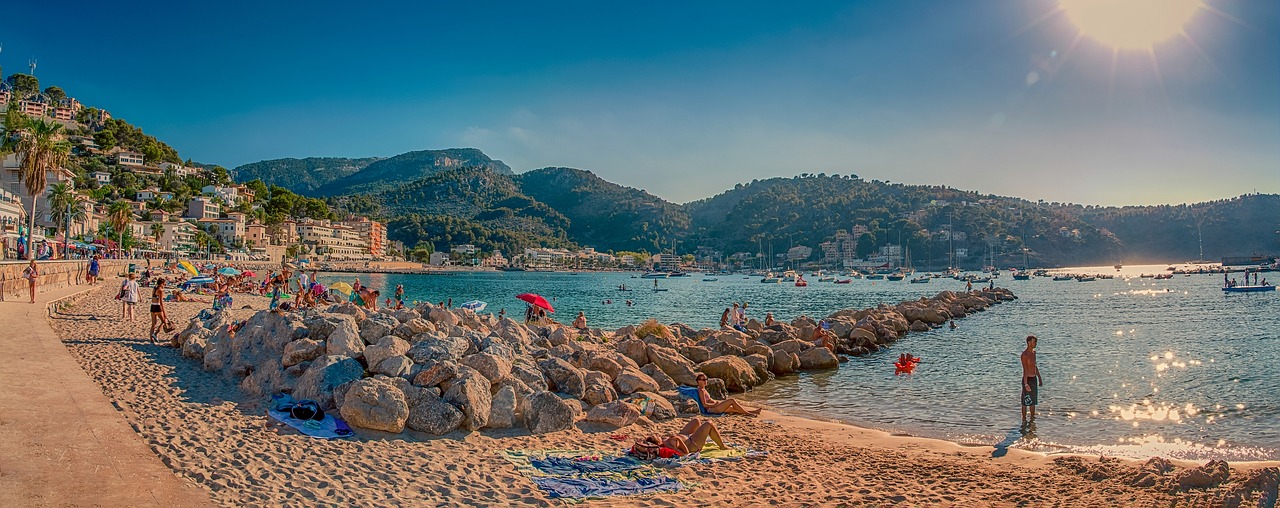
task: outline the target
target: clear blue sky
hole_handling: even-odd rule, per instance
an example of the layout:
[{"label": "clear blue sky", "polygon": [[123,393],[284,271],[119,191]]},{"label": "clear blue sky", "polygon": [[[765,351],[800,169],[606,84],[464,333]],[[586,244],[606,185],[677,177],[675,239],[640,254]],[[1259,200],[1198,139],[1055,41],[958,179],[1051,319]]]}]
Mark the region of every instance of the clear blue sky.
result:
[{"label": "clear blue sky", "polygon": [[548,166],[575,166],[680,203],[706,197],[755,178],[825,172],[915,184],[940,184],[995,194],[1086,204],[1192,203],[1253,192],[1280,193],[1280,4],[1274,0],[1208,0],[1185,27],[1186,35],[1155,44],[1153,57],[1145,51],[1115,51],[1078,30],[1053,0],[1028,0],[784,2],[435,2],[393,7],[380,2],[228,2],[56,3],[18,0],[0,20],[0,63],[5,74],[22,71],[34,56],[42,86],[57,84],[86,103],[107,109],[176,147],[184,157],[231,167],[268,158],[320,156],[388,156],[417,149],[475,147],[521,171]]}]

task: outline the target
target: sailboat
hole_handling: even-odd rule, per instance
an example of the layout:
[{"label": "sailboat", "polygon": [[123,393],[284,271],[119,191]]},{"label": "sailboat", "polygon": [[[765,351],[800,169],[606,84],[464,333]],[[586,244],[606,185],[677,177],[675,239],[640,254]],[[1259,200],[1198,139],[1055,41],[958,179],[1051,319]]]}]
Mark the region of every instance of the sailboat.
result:
[{"label": "sailboat", "polygon": [[1014,280],[1030,280],[1031,275],[1027,268],[1028,263],[1027,252],[1027,248],[1023,247],[1024,258],[1024,262],[1022,266],[1021,270],[1015,271],[1013,275]]}]

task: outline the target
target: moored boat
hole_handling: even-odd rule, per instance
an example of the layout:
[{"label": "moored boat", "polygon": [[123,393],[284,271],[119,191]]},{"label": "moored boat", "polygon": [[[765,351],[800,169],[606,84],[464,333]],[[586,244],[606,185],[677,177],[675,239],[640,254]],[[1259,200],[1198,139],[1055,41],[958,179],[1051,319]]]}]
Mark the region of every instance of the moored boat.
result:
[{"label": "moored boat", "polygon": [[1274,291],[1277,286],[1270,285],[1266,285],[1244,286],[1238,285],[1236,286],[1226,286],[1222,288],[1222,291],[1227,292],[1257,292]]},{"label": "moored boat", "polygon": [[929,283],[932,277],[927,276],[921,276],[910,279],[910,283],[916,284],[925,283]]}]

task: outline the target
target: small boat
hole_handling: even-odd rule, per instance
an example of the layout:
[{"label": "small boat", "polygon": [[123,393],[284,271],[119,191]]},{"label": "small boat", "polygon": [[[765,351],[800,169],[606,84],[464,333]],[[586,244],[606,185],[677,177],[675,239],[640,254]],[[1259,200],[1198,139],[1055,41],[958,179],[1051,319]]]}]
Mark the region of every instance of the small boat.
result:
[{"label": "small boat", "polygon": [[834,282],[836,281],[836,277],[834,276],[823,276],[816,279],[820,282]]},{"label": "small boat", "polygon": [[1014,280],[1029,280],[1031,276],[1029,273],[1023,272],[1018,272],[1013,275]]},{"label": "small boat", "polygon": [[886,275],[886,279],[892,281],[900,281],[905,279],[906,275],[900,272]]},{"label": "small boat", "polygon": [[848,284],[852,282],[852,279],[843,279],[841,280],[837,280],[832,283],[836,284]]},{"label": "small boat", "polygon": [[1079,282],[1088,282],[1095,281],[1097,277],[1091,276],[1079,276],[1075,278]]},{"label": "small boat", "polygon": [[885,279],[885,275],[876,273],[877,274],[871,274],[864,277],[868,280],[881,280]]},{"label": "small boat", "polygon": [[1139,278],[1155,278],[1155,275],[1151,274],[1140,274]]},{"label": "small boat", "polygon": [[708,277],[710,278],[703,278],[702,281],[705,282],[709,282],[718,281],[718,278],[712,277]]},{"label": "small boat", "polygon": [[1070,275],[1057,275],[1052,278],[1053,281],[1062,281],[1073,280],[1076,278]]},{"label": "small boat", "polygon": [[669,288],[652,288],[652,291],[657,292],[664,292],[669,291]]},{"label": "small boat", "polygon": [[788,270],[782,273],[781,281],[786,282],[792,282],[797,280],[799,276],[794,270]]},{"label": "small boat", "polygon": [[1238,285],[1236,286],[1227,286],[1222,288],[1222,291],[1227,292],[1257,292],[1274,291],[1277,286],[1269,285],[1258,285],[1250,286]]},{"label": "small boat", "polygon": [[1159,274],[1154,276],[1153,279],[1156,280],[1165,280],[1170,279],[1174,276],[1173,275],[1172,273],[1168,273],[1164,274]]},{"label": "small boat", "polygon": [[642,275],[641,278],[650,279],[664,279],[669,277],[669,274],[666,272],[649,272]]},{"label": "small boat", "polygon": [[804,279],[799,279],[793,284],[797,287],[806,287],[808,286],[808,282],[803,280]]},{"label": "small boat", "polygon": [[929,283],[931,278],[927,276],[921,276],[910,279],[910,283],[916,284],[925,283]]}]

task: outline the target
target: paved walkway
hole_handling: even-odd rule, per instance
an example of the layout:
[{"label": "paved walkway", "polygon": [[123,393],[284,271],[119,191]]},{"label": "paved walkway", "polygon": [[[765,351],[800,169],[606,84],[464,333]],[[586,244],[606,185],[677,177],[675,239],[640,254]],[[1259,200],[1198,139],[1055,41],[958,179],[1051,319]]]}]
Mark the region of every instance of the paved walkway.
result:
[{"label": "paved walkway", "polygon": [[176,475],[154,454],[61,343],[46,319],[46,303],[84,290],[85,286],[74,286],[39,294],[37,304],[9,301],[0,303],[0,357],[5,359],[0,371],[0,506],[147,506],[168,508],[183,506],[213,506],[208,493],[193,483]]}]

